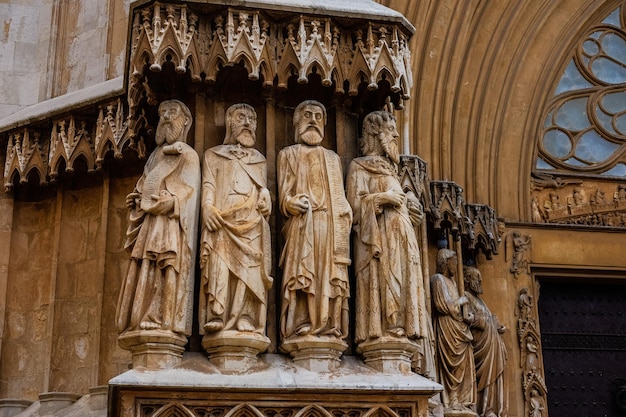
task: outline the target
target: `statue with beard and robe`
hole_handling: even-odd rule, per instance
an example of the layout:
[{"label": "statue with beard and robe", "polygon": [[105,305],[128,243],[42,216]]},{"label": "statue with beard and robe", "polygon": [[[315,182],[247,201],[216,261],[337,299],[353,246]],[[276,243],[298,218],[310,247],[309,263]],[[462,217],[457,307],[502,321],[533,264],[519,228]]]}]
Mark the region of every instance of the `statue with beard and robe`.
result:
[{"label": "statue with beard and robe", "polygon": [[473,318],[471,313],[463,315],[463,306],[468,303],[468,297],[459,295],[459,290],[454,279],[457,271],[457,257],[456,252],[443,248],[438,251],[437,258],[437,272],[431,278],[431,291],[435,337],[437,342],[437,360],[438,380],[443,386],[442,399],[445,415],[476,416],[475,407],[477,394],[476,389],[476,377],[472,344],[473,337],[469,325]]},{"label": "statue with beard and robe", "polygon": [[201,256],[202,282],[200,294],[200,333],[208,335],[227,331],[248,332],[264,335],[266,322],[267,293],[272,284],[270,233],[268,220],[271,210],[271,197],[267,188],[266,159],[258,150],[254,149],[257,118],[254,108],[246,104],[235,104],[228,108],[226,115],[226,135],[223,144],[205,151],[202,169],[202,223]]},{"label": "statue with beard and robe", "polygon": [[465,293],[468,300],[468,308],[473,318],[470,327],[473,337],[472,343],[477,383],[477,412],[480,417],[505,417],[507,413],[506,393],[504,372],[507,359],[506,347],[501,335],[506,330],[498,321],[497,317],[493,315],[485,303],[480,297],[482,293],[482,279],[480,271],[476,268],[470,266],[464,268]]},{"label": "statue with beard and robe", "polygon": [[281,335],[283,339],[283,350],[290,350],[285,347],[285,341],[303,336],[324,337],[340,340],[347,338],[348,328],[348,303],[349,293],[348,268],[350,261],[349,239],[352,219],[352,212],[345,195],[341,163],[338,155],[320,145],[324,137],[324,128],[327,118],[325,107],[317,101],[310,100],[299,103],[294,112],[295,144],[279,151],[277,165],[280,210],[287,219],[283,229],[285,243],[279,263],[283,272],[281,318]]},{"label": "statue with beard and robe", "polygon": [[425,295],[419,247],[415,229],[422,221],[423,213],[420,203],[412,192],[401,184],[398,174],[399,154],[397,140],[399,136],[394,115],[384,111],[377,111],[369,114],[364,118],[361,145],[362,157],[356,158],[350,164],[347,182],[347,194],[354,213],[353,227],[355,231],[354,242],[356,285],[356,341],[359,351],[365,351],[367,345],[383,343],[396,344],[408,341],[420,351],[422,374],[434,378],[434,353],[432,343],[432,327],[425,303]]},{"label": "statue with beard and robe", "polygon": [[131,346],[123,342],[124,336],[134,332],[171,332],[184,342],[191,332],[194,278],[194,263],[197,231],[198,191],[200,187],[200,168],[198,155],[194,149],[185,143],[192,121],[192,116],[186,105],[177,100],[169,100],[160,104],[158,111],[160,119],[156,131],[156,148],[149,157],[133,192],[128,195],[126,201],[129,212],[129,224],[126,235],[125,247],[131,254],[129,268],[119,296],[116,318],[117,329],[120,333],[120,345],[130,350]]}]

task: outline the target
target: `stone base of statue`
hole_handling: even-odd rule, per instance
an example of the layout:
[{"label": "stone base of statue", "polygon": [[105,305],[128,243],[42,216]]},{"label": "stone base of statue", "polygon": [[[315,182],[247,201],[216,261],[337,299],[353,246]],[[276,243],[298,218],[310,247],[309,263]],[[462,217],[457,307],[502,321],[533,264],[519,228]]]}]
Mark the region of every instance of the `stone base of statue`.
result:
[{"label": "stone base of statue", "polygon": [[308,370],[316,372],[331,372],[338,368],[341,356],[348,346],[344,341],[335,337],[325,336],[304,335],[290,338],[284,341],[280,347],[281,351],[290,354],[294,363]]},{"label": "stone base of statue", "polygon": [[460,407],[458,408],[444,408],[444,416],[447,417],[478,417],[478,414],[472,410],[468,408],[464,407]]},{"label": "stone base of statue", "polygon": [[207,353],[210,362],[223,372],[245,372],[249,369],[257,364],[257,354],[265,352],[270,343],[270,339],[262,334],[232,330],[206,334],[202,340],[202,345]]},{"label": "stone base of statue", "polygon": [[123,332],[118,338],[118,343],[121,348],[128,350],[132,353],[132,365],[133,369],[140,368],[145,368],[149,370],[167,369],[172,368],[179,364],[182,360],[184,348],[187,343],[187,337],[170,331],[162,330],[138,330]]},{"label": "stone base of statue", "polygon": [[258,354],[258,365],[243,373],[223,373],[208,360],[204,352],[185,352],[182,363],[175,368],[151,371],[140,369],[132,369],[109,380],[109,416],[125,417],[190,416],[272,416],[276,415],[303,416],[331,416],[336,415],[402,417],[429,417],[429,399],[443,390],[440,385],[417,374],[384,374],[364,365],[361,359],[353,356],[342,356],[339,366],[332,372],[313,372],[296,365],[287,355],[271,354]]},{"label": "stone base of statue", "polygon": [[365,363],[380,372],[389,373],[399,373],[404,374],[411,373],[412,358],[419,347],[418,343],[410,340],[404,337],[383,336],[383,337],[368,340],[359,344],[356,351],[362,355]]}]

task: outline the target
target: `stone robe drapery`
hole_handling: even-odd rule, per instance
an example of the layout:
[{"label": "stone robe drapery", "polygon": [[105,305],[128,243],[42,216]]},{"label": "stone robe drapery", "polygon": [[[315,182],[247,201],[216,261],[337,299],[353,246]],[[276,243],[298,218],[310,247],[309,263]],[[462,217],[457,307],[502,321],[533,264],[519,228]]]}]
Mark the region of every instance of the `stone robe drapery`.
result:
[{"label": "stone robe drapery", "polygon": [[385,335],[387,330],[402,328],[408,338],[413,339],[426,336],[430,337],[429,316],[426,310],[419,248],[416,236],[406,204],[397,207],[386,205],[378,207],[375,201],[377,194],[389,191],[395,193],[404,194],[393,165],[379,157],[364,157],[353,160],[350,165],[348,176],[348,199],[354,211],[354,229],[356,233],[354,249],[357,286],[356,317],[356,343]]},{"label": "stone robe drapery", "polygon": [[464,322],[461,309],[457,302],[459,298],[457,286],[455,282],[442,274],[436,274],[431,277],[431,291],[437,348],[439,382],[445,387],[442,394],[444,407],[450,408],[458,404],[465,406],[475,405],[476,400],[476,382],[472,344],[472,335],[468,324]]},{"label": "stone robe drapery", "polygon": [[203,325],[216,315],[222,315],[226,311],[227,318],[241,314],[251,314],[256,320],[256,324],[263,329],[266,317],[258,317],[260,311],[230,311],[230,300],[233,295],[234,288],[229,282],[229,274],[221,270],[225,266],[235,279],[241,280],[255,299],[255,303],[266,305],[267,291],[272,286],[271,267],[271,248],[269,224],[258,208],[260,198],[264,198],[269,205],[270,197],[267,189],[266,159],[260,152],[252,148],[242,148],[236,145],[220,145],[208,150],[205,154],[203,162],[202,197],[201,207],[215,206],[219,211],[224,222],[218,230],[212,232],[203,226],[201,242],[201,266],[203,271],[200,298],[200,333],[204,334]]},{"label": "stone robe drapery", "polygon": [[504,417],[506,409],[504,382],[504,370],[507,357],[506,348],[498,330],[499,324],[483,300],[467,291],[466,295],[469,301],[468,305],[470,310],[474,315],[471,331],[473,336],[472,342],[476,373],[478,397],[477,402],[477,409],[479,416],[491,416]]},{"label": "stone robe drapery", "polygon": [[[143,173],[134,190],[141,195],[130,215],[125,248],[131,252],[129,269],[121,290],[117,311],[117,325],[120,332],[127,330],[138,330],[142,321],[150,321],[160,323],[159,329],[187,335],[191,334],[195,248],[197,228],[198,192],[200,185],[200,172],[199,159],[194,149],[182,142],[157,147],[146,162]],[[149,214],[150,209],[154,202],[152,196],[168,194],[175,198],[173,212],[162,215]],[[168,267],[173,270],[175,274],[167,274]],[[169,277],[175,277],[173,283]]]},{"label": "stone robe drapery", "polygon": [[[343,309],[347,312],[347,300],[349,296],[349,287],[347,267],[350,263],[349,252],[349,241],[352,219],[352,212],[345,196],[341,163],[337,154],[320,146],[310,146],[297,144],[285,148],[278,153],[278,179],[280,206],[282,213],[288,218],[283,229],[285,242],[280,261],[283,272],[282,292],[283,296],[281,314],[281,333],[284,338],[293,335],[299,326],[306,322],[306,300],[298,306],[289,306],[290,296],[298,290],[316,297],[316,311],[310,311],[313,334],[328,324],[330,316],[329,307],[329,300],[339,298],[345,302]],[[301,194],[306,194],[310,202],[310,206],[306,213],[294,216],[287,212],[284,201]],[[343,338],[347,333],[347,317],[342,326]]]}]

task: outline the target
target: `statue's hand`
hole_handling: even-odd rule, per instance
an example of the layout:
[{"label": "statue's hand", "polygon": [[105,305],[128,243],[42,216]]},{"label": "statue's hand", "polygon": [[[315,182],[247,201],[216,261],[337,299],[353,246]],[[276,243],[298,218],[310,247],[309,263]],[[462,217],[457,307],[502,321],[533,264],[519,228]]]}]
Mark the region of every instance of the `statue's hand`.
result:
[{"label": "statue's hand", "polygon": [[129,210],[134,210],[138,205],[138,201],[141,197],[141,194],[137,192],[132,192],[126,196],[126,205]]},{"label": "statue's hand", "polygon": [[462,296],[457,300],[457,304],[460,306],[462,306],[468,303],[469,301],[467,297],[466,296]]},{"label": "statue's hand", "polygon": [[259,211],[264,217],[268,217],[271,212],[271,207],[272,207],[270,194],[268,188],[262,188],[260,192],[257,207]]},{"label": "statue's hand", "polygon": [[388,205],[399,207],[405,203],[406,197],[404,193],[400,193],[392,191],[388,191],[381,193],[377,194],[376,198],[376,202],[377,206]]},{"label": "statue's hand", "polygon": [[153,194],[151,197],[154,203],[151,207],[149,211],[151,214],[158,215],[165,215],[170,213],[174,210],[175,198],[173,195],[166,190],[162,190],[158,195]]},{"label": "statue's hand", "polygon": [[285,207],[288,213],[294,216],[302,214],[306,212],[310,207],[310,203],[307,194],[299,194],[290,198],[285,201]]},{"label": "statue's hand", "polygon": [[224,222],[218,209],[215,206],[211,205],[206,207],[203,214],[204,216],[204,222],[207,228],[211,233],[221,228]]}]

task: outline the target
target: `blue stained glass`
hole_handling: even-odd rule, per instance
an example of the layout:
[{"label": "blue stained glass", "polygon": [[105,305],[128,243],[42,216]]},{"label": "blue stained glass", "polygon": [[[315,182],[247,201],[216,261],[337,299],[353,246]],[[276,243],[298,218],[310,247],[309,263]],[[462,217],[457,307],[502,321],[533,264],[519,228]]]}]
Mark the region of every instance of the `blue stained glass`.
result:
[{"label": "blue stained glass", "polygon": [[621,135],[626,135],[626,114],[623,114],[615,118],[615,125],[618,132],[617,133]]},{"label": "blue stained glass", "polygon": [[586,164],[574,158],[571,158],[565,161],[565,162],[571,166],[584,167],[588,166],[588,164]]},{"label": "blue stained glass", "polygon": [[618,61],[622,63],[626,63],[626,40],[614,33],[610,33],[603,37],[602,42],[602,47],[605,53]]},{"label": "blue stained glass", "polygon": [[551,170],[555,169],[555,167],[547,163],[544,159],[540,158],[537,158],[536,168],[539,169],[544,169]]},{"label": "blue stained glass", "polygon": [[582,97],[565,101],[557,111],[556,118],[556,124],[565,129],[575,131],[581,131],[590,126],[590,123],[586,113],[587,103],[587,97]]},{"label": "blue stained glass", "polygon": [[619,27],[621,27],[619,15],[620,9],[619,7],[611,13],[608,17],[604,19],[602,23]]},{"label": "blue stained glass", "polygon": [[557,129],[552,129],[545,133],[543,140],[544,149],[552,155],[558,158],[562,158],[566,156],[571,152],[572,148],[572,144],[570,139],[568,135],[562,131]]},{"label": "blue stained glass", "polygon": [[601,127],[606,131],[612,134],[616,134],[612,124],[613,120],[612,116],[605,113],[597,107],[596,112],[596,118]]},{"label": "blue stained glass", "polygon": [[583,49],[586,54],[590,56],[594,56],[598,54],[600,50],[600,49],[597,43],[592,41],[585,41],[583,44]]},{"label": "blue stained glass", "polygon": [[555,95],[562,93],[562,92],[589,88],[593,86],[582,76],[575,63],[573,59],[569,64],[555,91]]},{"label": "blue stained glass", "polygon": [[621,177],[626,176],[626,167],[623,163],[619,163],[614,167],[607,171],[603,173],[602,174],[602,175],[607,176],[614,176]]},{"label": "blue stained glass", "polygon": [[602,104],[605,109],[612,114],[616,114],[626,109],[626,91],[620,91],[622,92],[610,93],[605,95],[602,100]]},{"label": "blue stained glass", "polygon": [[619,145],[608,141],[600,136],[594,131],[589,131],[584,134],[578,142],[576,146],[575,155],[579,158],[592,163],[602,162],[612,155],[619,147]]},{"label": "blue stained glass", "polygon": [[626,68],[612,61],[605,58],[599,58],[593,62],[592,67],[593,72],[597,78],[607,83],[614,84],[620,84],[626,82]]}]

